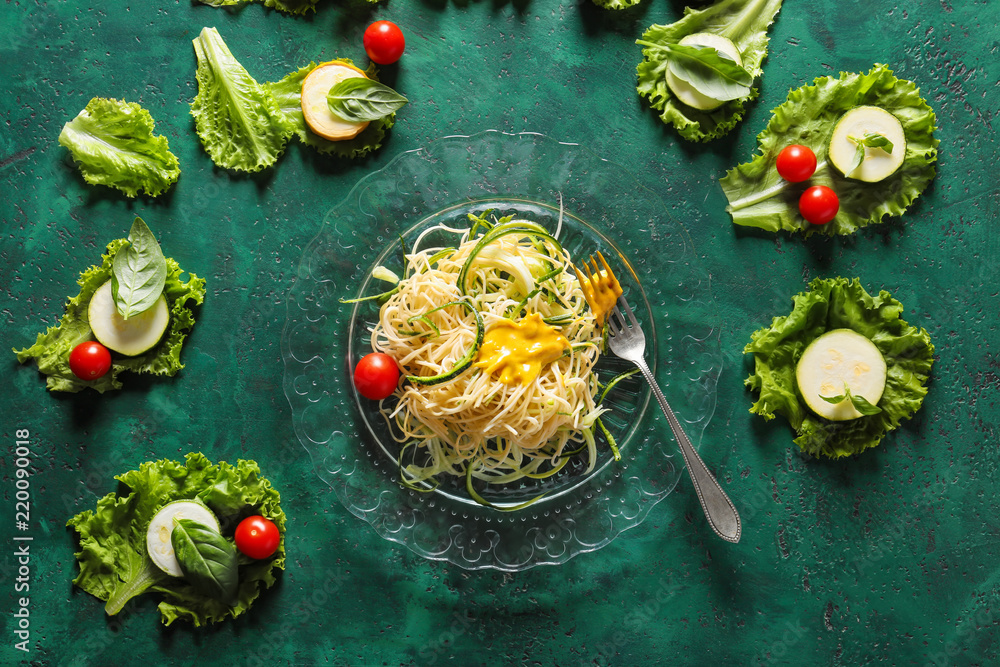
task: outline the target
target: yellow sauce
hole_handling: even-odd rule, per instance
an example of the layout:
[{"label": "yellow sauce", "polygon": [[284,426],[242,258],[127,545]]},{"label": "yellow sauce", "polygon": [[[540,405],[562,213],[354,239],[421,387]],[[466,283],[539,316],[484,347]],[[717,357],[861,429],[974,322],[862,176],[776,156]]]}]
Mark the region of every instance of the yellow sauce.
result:
[{"label": "yellow sauce", "polygon": [[623,293],[621,286],[608,265],[602,254],[598,252],[597,254],[603,268],[598,267],[597,260],[593,260],[593,270],[587,263],[583,264],[586,273],[586,277],[576,268],[576,273],[586,300],[595,316],[598,325],[602,326],[607,316],[614,308],[618,299]]},{"label": "yellow sauce", "polygon": [[540,314],[532,313],[519,322],[502,320],[492,325],[486,333],[474,367],[485,369],[490,375],[499,372],[500,381],[508,385],[519,383],[523,386],[530,384],[540,373],[544,366],[558,359],[570,345],[569,340],[543,321]]}]

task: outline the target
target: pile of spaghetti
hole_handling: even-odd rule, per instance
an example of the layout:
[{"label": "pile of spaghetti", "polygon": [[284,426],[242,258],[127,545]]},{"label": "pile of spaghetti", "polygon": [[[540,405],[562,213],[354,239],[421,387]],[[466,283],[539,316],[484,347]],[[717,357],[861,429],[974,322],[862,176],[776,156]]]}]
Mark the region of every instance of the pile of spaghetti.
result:
[{"label": "pile of spaghetti", "polygon": [[[421,235],[406,259],[404,276],[380,310],[379,320],[370,334],[373,349],[391,355],[408,378],[380,407],[402,449],[399,462],[405,483],[434,482],[439,473],[465,476],[470,493],[472,477],[492,483],[508,483],[526,476],[537,478],[555,474],[575,452],[587,457],[589,472],[597,458],[594,431],[603,410],[597,404],[598,380],[592,370],[600,354],[602,333],[590,311],[568,255],[552,234],[532,221],[503,219],[493,223],[477,216],[468,230],[437,225]],[[506,382],[477,358],[483,346],[483,334],[503,320],[518,322],[538,317],[566,340],[565,350],[529,381]],[[455,235],[455,245],[421,250],[420,245],[429,233]]]}]

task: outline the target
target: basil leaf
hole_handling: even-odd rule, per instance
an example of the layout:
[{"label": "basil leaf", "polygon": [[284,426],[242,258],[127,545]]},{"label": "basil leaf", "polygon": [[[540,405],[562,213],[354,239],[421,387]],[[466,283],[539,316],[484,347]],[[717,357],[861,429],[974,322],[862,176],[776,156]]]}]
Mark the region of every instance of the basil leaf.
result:
[{"label": "basil leaf", "polygon": [[[848,395],[843,394],[836,396],[820,396],[823,400],[829,403],[834,404],[838,404],[848,398]],[[847,390],[847,394],[849,394],[849,390]]]},{"label": "basil leaf", "polygon": [[238,567],[235,547],[217,531],[199,522],[188,519],[175,519],[175,526],[171,534],[171,542],[177,559],[186,580],[209,596],[217,598],[230,605],[235,602],[238,586]]},{"label": "basil leaf", "polygon": [[851,173],[862,164],[865,157],[865,147],[877,148],[881,148],[887,153],[891,153],[893,149],[893,144],[888,138],[881,134],[877,133],[866,133],[864,137],[860,139],[849,135],[847,139],[857,144],[857,150],[854,158],[849,168],[846,173]]},{"label": "basil leaf", "polygon": [[[845,173],[850,174],[854,172],[861,165],[864,160],[866,153],[864,144],[860,142],[857,142],[857,146],[855,154],[850,165]],[[852,136],[847,138],[852,139]]]},{"label": "basil leaf", "polygon": [[714,48],[674,44],[665,46],[671,53],[669,68],[674,75],[690,84],[703,95],[722,101],[737,99],[748,95],[754,78],[733,60]]},{"label": "basil leaf", "polygon": [[875,148],[883,148],[887,153],[891,153],[893,149],[893,143],[885,136],[879,133],[866,133],[862,142],[865,146]]},{"label": "basil leaf", "polygon": [[333,86],[327,96],[329,107],[332,113],[348,122],[365,122],[378,120],[391,114],[408,103],[408,99],[401,95],[391,88],[374,80],[361,77],[353,77],[344,80]]},{"label": "basil leaf", "polygon": [[112,292],[118,312],[125,319],[143,312],[153,306],[163,291],[167,273],[166,260],[155,237],[140,217],[136,217],[128,236],[128,245],[122,248],[113,259]]},{"label": "basil leaf", "polygon": [[872,404],[862,396],[858,396],[850,395],[851,401],[855,409],[863,415],[867,416],[881,413],[883,411],[880,408]]},{"label": "basil leaf", "polygon": [[872,404],[862,396],[856,396],[851,393],[849,387],[845,384],[843,395],[829,397],[825,396],[819,396],[825,401],[832,404],[838,404],[846,399],[850,400],[854,408],[863,415],[868,416],[881,413],[882,409]]}]

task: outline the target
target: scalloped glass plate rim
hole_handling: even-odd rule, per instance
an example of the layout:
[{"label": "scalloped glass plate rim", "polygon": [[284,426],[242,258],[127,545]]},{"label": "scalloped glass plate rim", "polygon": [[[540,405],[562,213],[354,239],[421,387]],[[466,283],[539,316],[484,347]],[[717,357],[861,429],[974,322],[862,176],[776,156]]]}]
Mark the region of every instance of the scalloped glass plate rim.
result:
[{"label": "scalloped glass plate rim", "polygon": [[[367,239],[369,247],[360,249],[337,227],[337,213],[352,212],[366,219],[375,217],[363,208],[378,209],[363,198],[384,195],[369,192],[370,185],[392,185],[389,195],[405,198],[399,172],[413,162],[430,164],[436,154],[459,148],[461,155],[489,154],[489,148],[502,154],[495,164],[485,165],[490,187],[521,177],[495,171],[501,165],[513,170],[524,169],[529,179],[560,181],[543,193],[568,192],[569,208],[575,199],[580,206],[593,205],[599,210],[613,210],[610,226],[620,225],[616,231],[598,225],[598,220],[586,215],[579,216],[618,246],[638,215],[638,223],[653,224],[653,219],[667,222],[656,229],[667,231],[683,250],[683,261],[670,266],[670,275],[680,274],[682,287],[690,283],[695,294],[683,294],[685,303],[711,304],[708,274],[696,266],[697,257],[681,224],[672,219],[660,197],[635,181],[634,175],[578,144],[559,142],[536,133],[509,133],[486,131],[472,136],[450,135],[429,143],[425,147],[396,155],[384,167],[361,178],[345,198],[329,212],[317,234],[304,251],[297,274],[287,296],[288,317],[282,336],[284,390],[293,412],[293,427],[298,440],[308,452],[317,475],[332,487],[341,503],[352,513],[368,522],[380,536],[431,560],[447,561],[469,570],[521,571],[540,564],[559,564],[575,556],[604,547],[619,534],[643,521],[651,509],[676,487],[682,470],[673,439],[651,426],[644,440],[631,450],[631,461],[610,467],[594,492],[589,491],[564,508],[538,513],[529,509],[497,516],[500,513],[482,514],[482,508],[448,508],[435,501],[412,497],[424,495],[402,489],[396,482],[372,475],[371,453],[351,450],[352,424],[323,427],[333,430],[324,439],[310,437],[310,410],[334,400],[334,392],[323,388],[324,373],[336,376],[338,382],[350,380],[341,363],[327,363],[322,356],[329,351],[310,347],[315,341],[310,336],[328,335],[327,319],[336,319],[340,305],[322,312],[309,311],[333,295],[326,292],[337,289],[333,278],[318,278],[312,274],[313,264],[322,259],[325,241],[337,240],[339,254],[351,249],[367,266],[370,256],[384,248],[384,239]],[[708,326],[708,335],[686,336],[678,344],[693,345],[702,356],[694,381],[684,387],[700,400],[696,418],[685,424],[696,447],[715,409],[715,390],[723,359],[718,346],[718,327]],[[614,209],[615,202],[630,211],[618,192],[607,193],[607,201],[590,190],[572,192],[579,180],[573,172],[561,174],[519,161],[502,159],[525,147],[533,160],[585,166],[584,175],[612,173],[620,190],[627,190],[643,211],[629,217]],[[488,198],[507,194],[491,190],[444,194],[452,199],[420,212],[420,218],[477,196]],[[509,191],[510,198],[550,204],[531,193]],[[445,177],[448,185],[469,175],[449,172]],[[324,454],[331,442],[345,448],[338,452]],[[595,188],[611,187],[609,179],[597,179]],[[436,535],[436,528],[448,528],[448,535]],[[464,185],[473,190],[482,185],[473,181]],[[441,517],[457,523],[438,526]],[[505,552],[506,541],[520,546]],[[363,486],[362,477],[378,488]],[[361,263],[350,269],[351,274],[361,269]],[[623,189],[621,175],[629,181]]]}]

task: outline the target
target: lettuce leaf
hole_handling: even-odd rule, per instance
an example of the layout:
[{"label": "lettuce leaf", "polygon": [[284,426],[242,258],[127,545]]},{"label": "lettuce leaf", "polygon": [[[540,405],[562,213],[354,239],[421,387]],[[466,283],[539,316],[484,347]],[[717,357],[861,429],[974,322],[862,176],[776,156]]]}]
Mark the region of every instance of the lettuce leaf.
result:
[{"label": "lettuce leaf", "polygon": [[35,343],[29,347],[14,351],[22,364],[32,359],[37,360],[39,372],[47,376],[46,384],[50,391],[78,392],[87,386],[100,392],[120,389],[123,385],[118,375],[124,371],[172,376],[184,367],[180,360],[181,349],[187,334],[194,326],[194,316],[187,304],[188,300],[201,305],[205,294],[205,280],[192,273],[186,282],[181,282],[182,270],[175,260],[166,257],[167,275],[163,292],[170,309],[170,325],[162,340],[147,352],[133,357],[114,354],[111,370],[98,380],[84,381],[73,374],[68,363],[69,354],[78,344],[93,339],[88,317],[88,306],[93,295],[100,286],[112,278],[114,256],[128,243],[127,239],[118,239],[110,243],[100,265],[93,266],[83,272],[78,280],[81,292],[68,300],[65,313],[57,325],[38,335]]},{"label": "lettuce leaf", "polygon": [[[788,316],[774,318],[770,326],[754,332],[743,352],[753,354],[756,368],[744,383],[760,395],[749,411],[770,420],[777,414],[784,414],[799,436],[793,441],[809,455],[837,458],[853,455],[878,445],[883,437],[919,409],[927,392],[926,384],[933,362],[934,347],[927,331],[910,325],[901,318],[903,306],[884,290],[874,297],[867,293],[857,279],[838,278],[812,280],[808,290],[793,296],[793,309]],[[887,382],[878,406],[882,412],[848,421],[830,421],[811,412],[800,395],[795,378],[795,369],[799,359],[810,343],[825,332],[840,328],[851,329],[869,338],[883,354],[887,364]]]},{"label": "lettuce leaf", "polygon": [[179,179],[180,171],[178,159],[170,150],[166,137],[153,135],[155,123],[150,113],[137,103],[120,100],[94,97],[75,118],[64,125],[59,137],[59,143],[70,151],[86,182],[92,185],[103,185],[115,188],[134,198],[143,189],[149,196],[158,196]]},{"label": "lettuce leaf", "polygon": [[234,57],[216,29],[205,27],[193,42],[197,60],[197,72],[198,92],[191,105],[191,113],[195,120],[196,130],[206,151],[217,166],[238,171],[255,172],[270,166],[278,159],[295,130],[287,121],[270,92],[255,80]]},{"label": "lettuce leaf", "polygon": [[[744,68],[755,79],[762,74],[761,64],[766,56],[769,38],[767,32],[782,4],[782,0],[722,0],[702,10],[685,9],[683,18],[670,25],[651,25],[642,36],[641,41],[667,45],[677,45],[687,35],[704,32],[720,35],[731,40],[740,51]],[[754,86],[747,96],[729,101],[710,111],[697,110],[677,100],[666,83],[666,75],[670,62],[668,53],[664,49],[645,47],[642,51],[644,59],[637,67],[638,80],[637,92],[648,99],[651,107],[660,112],[660,118],[665,123],[672,124],[683,138],[694,141],[707,141],[726,135],[742,119],[746,102],[757,97],[760,91]]]},{"label": "lettuce leaf", "polygon": [[[395,113],[378,120],[370,122],[366,128],[353,139],[340,141],[330,141],[313,133],[306,124],[301,107],[301,91],[303,80],[318,65],[313,61],[308,65],[288,74],[279,81],[263,84],[276,100],[281,111],[285,116],[286,123],[294,127],[295,133],[301,142],[316,149],[322,154],[334,154],[347,158],[361,157],[381,147],[387,130],[394,125]],[[371,64],[365,74],[372,79],[378,81],[375,65]],[[336,60],[353,66],[351,59],[341,58]]]},{"label": "lettuce leaf", "polygon": [[315,6],[319,0],[263,0],[266,7],[278,10],[279,11],[295,15],[303,15],[309,12],[316,12]]},{"label": "lettuce leaf", "polygon": [[639,3],[641,0],[593,0],[594,4],[605,9],[618,10],[633,6]]},{"label": "lettuce leaf", "polygon": [[[315,12],[318,0],[257,0],[262,2],[268,7],[286,13],[294,15],[303,15],[309,12]],[[244,4],[254,0],[199,0],[200,3],[216,7],[232,6]],[[375,3],[381,0],[366,0],[370,3]]]},{"label": "lettuce leaf", "polygon": [[[720,181],[729,203],[728,209],[735,224],[773,231],[784,230],[806,234],[847,235],[866,225],[880,223],[885,215],[899,216],[923,191],[934,177],[938,142],[934,134],[936,117],[913,82],[896,78],[888,66],[877,64],[867,74],[841,73],[839,77],[818,77],[813,84],[790,91],[787,101],[774,109],[772,118],[758,138],[760,152],[751,162],[738,165],[727,173]],[[877,183],[867,183],[844,177],[836,168],[827,163],[828,137],[844,112],[861,105],[878,106],[895,115],[901,122],[907,140],[904,163],[894,174]],[[820,161],[816,173],[806,182],[795,184],[780,179],[774,166],[776,156],[784,146],[797,143],[809,146]],[[810,225],[798,213],[798,199],[805,188],[812,185],[825,185],[837,192],[841,207],[834,219],[825,225]]]},{"label": "lettuce leaf", "polygon": [[238,616],[247,611],[260,593],[261,584],[269,588],[276,582],[275,569],[285,569],[284,538],[273,556],[259,561],[240,556],[238,602],[231,607],[201,593],[182,579],[167,576],[154,566],[146,553],[146,529],[157,510],[169,502],[199,498],[210,507],[219,519],[223,535],[231,537],[239,521],[246,516],[258,513],[274,522],[283,536],[285,532],[285,515],[280,506],[280,495],[260,473],[258,463],[239,459],[234,466],[223,461],[213,465],[202,453],[188,453],[185,462],[162,460],[144,463],[138,468],[115,477],[128,488],[124,494],[110,493],[99,499],[95,509],[82,511],[66,523],[80,535],[80,551],[76,553],[80,571],[73,583],[85,591],[106,602],[109,614],[117,613],[130,598],[149,590],[161,593],[164,597],[158,606],[163,624],[169,625],[178,619],[185,619],[198,626]]}]

